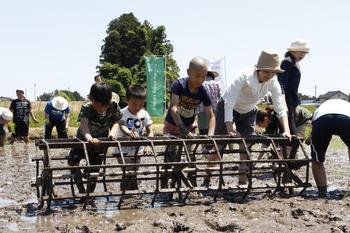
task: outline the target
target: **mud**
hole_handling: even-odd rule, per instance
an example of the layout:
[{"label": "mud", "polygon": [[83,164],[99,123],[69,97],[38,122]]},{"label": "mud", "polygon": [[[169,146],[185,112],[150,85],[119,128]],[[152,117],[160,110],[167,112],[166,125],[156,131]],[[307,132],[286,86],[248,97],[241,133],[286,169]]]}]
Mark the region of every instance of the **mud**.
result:
[{"label": "mud", "polygon": [[15,146],[6,146],[0,150],[0,170],[2,174],[0,178],[0,232],[135,232],[139,231],[146,232],[350,232],[350,181],[349,182],[350,169],[346,148],[342,147],[331,149],[327,155],[325,167],[326,165],[330,194],[328,199],[318,199],[315,188],[308,188],[304,195],[288,197],[281,195],[272,196],[267,193],[252,195],[243,203],[227,197],[220,197],[216,203],[210,198],[203,197],[200,202],[195,198],[189,200],[186,206],[165,205],[152,208],[145,203],[147,198],[138,196],[129,199],[130,205],[121,210],[117,209],[117,198],[100,198],[95,201],[95,206],[90,206],[84,211],[82,205],[64,202],[54,203],[51,213],[45,213],[37,208],[37,202],[34,188],[30,186],[31,179],[35,176],[35,164],[31,162],[31,158],[37,154],[36,147],[32,144],[15,143]]}]

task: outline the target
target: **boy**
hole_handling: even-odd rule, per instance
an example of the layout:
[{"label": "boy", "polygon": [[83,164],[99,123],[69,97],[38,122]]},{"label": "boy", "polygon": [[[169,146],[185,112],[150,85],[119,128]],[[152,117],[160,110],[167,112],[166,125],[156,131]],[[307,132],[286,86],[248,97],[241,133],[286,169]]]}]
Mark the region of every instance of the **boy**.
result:
[{"label": "boy", "polygon": [[67,100],[61,96],[57,96],[47,103],[44,112],[45,110],[45,118],[46,122],[45,127],[45,139],[50,139],[51,137],[53,127],[56,127],[58,138],[68,138],[67,129],[67,128],[69,124],[69,119],[70,108]]},{"label": "boy", "polygon": [[8,130],[7,127],[11,120],[12,120],[13,116],[12,112],[8,109],[6,108],[0,107],[0,147],[3,147],[6,139],[6,135]]},{"label": "boy", "polygon": [[[205,80],[207,76],[208,66],[207,60],[201,57],[195,57],[190,62],[189,67],[187,70],[188,77],[179,79],[174,82],[171,87],[171,102],[165,119],[163,133],[185,138],[191,138],[195,135],[194,128],[195,130],[194,123],[196,115],[196,111],[199,104],[203,102],[204,108],[208,118],[208,134],[209,136],[213,135],[215,128],[215,118],[210,97],[207,91],[202,84]],[[180,161],[181,158],[172,151],[165,156],[165,161],[172,162]],[[196,186],[196,180],[195,173],[188,173],[188,177],[193,185]],[[168,177],[162,176],[162,187],[167,188]],[[195,156],[190,159],[195,161]]]},{"label": "boy", "polygon": [[339,99],[333,99],[325,102],[319,106],[316,110],[313,115],[312,121],[311,144],[312,170],[313,175],[319,192],[319,196],[323,198],[327,196],[327,182],[325,169],[323,164],[325,160],[325,156],[328,146],[333,135],[338,135],[348,148],[349,161],[350,159],[350,103],[346,101]]},{"label": "boy", "polygon": [[[121,110],[122,116],[120,127],[120,131],[118,133],[118,137],[127,136],[136,139],[140,137],[140,135],[144,134],[149,137],[155,136],[152,129],[152,122],[151,118],[149,114],[144,108],[146,97],[146,90],[143,86],[139,85],[133,85],[128,88],[126,95],[126,100],[127,106]],[[139,157],[134,156],[148,155],[152,153],[152,148],[148,146],[146,147],[124,147],[123,152],[126,163],[139,163],[140,161]],[[138,188],[135,175],[127,175],[128,180],[124,180],[121,184],[121,189],[130,190],[137,190]],[[126,170],[132,171],[136,171],[138,169],[135,167],[130,167]],[[118,162],[121,163],[122,161],[120,156],[118,156]],[[120,154],[119,149],[117,148],[115,153]]]},{"label": "boy", "polygon": [[[112,100],[112,93],[111,86],[102,82],[100,83],[96,83],[91,86],[90,92],[88,97],[89,101],[83,104],[78,117],[78,121],[80,121],[80,125],[77,132],[77,138],[88,142],[95,146],[88,148],[88,156],[91,165],[98,165],[102,164],[106,150],[106,149],[99,147],[100,142],[98,138],[103,137],[108,137],[115,140],[116,131],[118,127],[118,122],[121,118],[121,113],[118,104]],[[84,155],[84,150],[79,148],[80,149],[72,149],[69,155],[68,164],[71,166],[78,166],[81,159],[86,157]],[[75,181],[80,193],[85,193],[85,188],[82,182],[83,175],[80,169],[72,169],[72,173],[74,176]],[[91,182],[89,187],[87,187],[88,192],[93,192],[96,185],[97,178],[91,178]],[[90,172],[99,172],[99,169],[91,169]]]},{"label": "boy", "polygon": [[[217,110],[217,127],[214,132],[219,135],[228,134],[235,136],[249,137],[255,133],[255,122],[257,110],[256,106],[260,100],[262,98],[270,91],[272,95],[273,104],[278,117],[284,130],[283,135],[291,139],[288,122],[287,111],[283,98],[280,85],[275,77],[276,74],[284,71],[279,68],[279,58],[276,52],[268,51],[262,51],[254,69],[245,70],[235,79],[233,83],[229,85],[218,105]],[[243,173],[246,173],[248,168],[246,164],[240,164],[239,184],[243,185],[247,183],[247,176]],[[240,159],[244,160],[248,159],[247,154],[240,154]],[[235,123],[237,131],[233,128]]]},{"label": "boy", "polygon": [[16,91],[17,99],[12,101],[10,107],[10,109],[13,113],[13,121],[15,125],[15,131],[12,135],[11,139],[10,140],[10,144],[13,144],[16,138],[19,139],[23,137],[25,143],[29,143],[29,135],[28,137],[29,129],[29,115],[31,116],[34,121],[34,122],[39,123],[38,122],[33,114],[31,110],[31,102],[25,98],[23,89],[17,89]]}]

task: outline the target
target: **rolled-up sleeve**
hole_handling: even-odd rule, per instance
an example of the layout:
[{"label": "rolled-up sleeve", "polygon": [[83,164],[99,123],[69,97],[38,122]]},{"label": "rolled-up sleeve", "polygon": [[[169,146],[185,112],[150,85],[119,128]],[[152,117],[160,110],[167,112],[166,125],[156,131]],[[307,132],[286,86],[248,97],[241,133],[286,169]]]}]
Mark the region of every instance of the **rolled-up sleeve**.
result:
[{"label": "rolled-up sleeve", "polygon": [[225,122],[232,122],[233,118],[233,110],[235,105],[237,101],[237,99],[244,84],[245,80],[245,76],[242,74],[235,79],[235,80],[227,89],[223,97],[225,103],[224,107],[225,111]]},{"label": "rolled-up sleeve", "polygon": [[283,97],[281,87],[279,83],[276,78],[273,78],[270,89],[272,99],[274,108],[279,118],[285,116],[287,116],[287,109],[284,98]]}]

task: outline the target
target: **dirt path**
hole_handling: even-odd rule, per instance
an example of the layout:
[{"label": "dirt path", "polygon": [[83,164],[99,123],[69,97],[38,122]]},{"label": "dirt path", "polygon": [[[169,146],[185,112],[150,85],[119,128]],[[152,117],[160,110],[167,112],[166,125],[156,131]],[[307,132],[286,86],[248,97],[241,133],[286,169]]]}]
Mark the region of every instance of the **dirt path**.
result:
[{"label": "dirt path", "polygon": [[31,161],[31,157],[37,152],[33,144],[26,146],[20,142],[12,146],[6,146],[0,152],[0,170],[2,174],[0,178],[0,232],[135,232],[139,231],[146,232],[279,232],[350,232],[350,198],[348,193],[349,187],[350,168],[345,148],[331,151],[327,156],[326,166],[329,183],[330,199],[326,200],[316,198],[316,191],[312,188],[308,189],[305,196],[286,198],[279,196],[270,196],[266,194],[252,195],[246,203],[241,203],[225,201],[221,198],[217,203],[213,203],[210,198],[206,201],[201,200],[198,204],[190,200],[189,205],[183,206],[172,206],[156,208],[148,208],[144,204],[142,199],[134,199],[130,200],[133,204],[131,209],[116,210],[116,200],[110,199],[107,203],[106,198],[96,199],[96,207],[83,210],[81,205],[54,205],[53,212],[48,215],[43,215],[37,208],[37,203],[34,189],[30,185],[31,178],[35,175],[34,165]]}]

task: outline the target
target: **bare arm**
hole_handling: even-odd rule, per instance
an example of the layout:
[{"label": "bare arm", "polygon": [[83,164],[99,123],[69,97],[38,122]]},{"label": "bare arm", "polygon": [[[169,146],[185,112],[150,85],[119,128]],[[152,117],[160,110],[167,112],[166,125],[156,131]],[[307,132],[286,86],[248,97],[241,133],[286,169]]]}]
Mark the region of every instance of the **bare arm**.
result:
[{"label": "bare arm", "polygon": [[175,123],[179,128],[181,132],[182,136],[192,138],[193,136],[193,135],[184,125],[182,121],[178,107],[179,105],[179,96],[175,94],[172,94],[171,99],[170,112],[173,119]]},{"label": "bare arm", "polygon": [[100,142],[97,138],[93,138],[91,134],[90,133],[89,127],[88,126],[89,120],[86,118],[81,118],[80,123],[80,128],[79,126],[80,131],[86,140],[89,142],[96,144]]},{"label": "bare arm", "polygon": [[155,136],[154,135],[153,128],[152,130],[152,125],[148,125],[145,127],[146,131],[146,136],[151,137]]},{"label": "bare arm", "polygon": [[70,114],[69,113],[65,113],[65,128],[68,128],[70,120]]},{"label": "bare arm", "polygon": [[174,121],[177,126],[183,125],[182,118],[181,120],[180,114],[178,110],[179,102],[179,96],[175,94],[172,94],[171,96],[171,100],[170,109],[171,115]]},{"label": "bare arm", "polygon": [[29,113],[32,118],[34,122],[38,123],[38,121],[37,120],[31,110]]},{"label": "bare arm", "polygon": [[113,140],[116,140],[117,139],[116,134],[117,136],[117,132],[119,125],[117,122],[113,124],[110,130],[108,137],[109,138]]},{"label": "bare arm", "polygon": [[210,136],[214,135],[215,128],[216,124],[216,121],[215,116],[212,109],[212,106],[207,106],[206,108],[205,106],[206,115],[207,113],[208,123],[208,136]]},{"label": "bare arm", "polygon": [[283,132],[284,131],[282,135],[289,138],[290,140],[291,138],[291,136],[289,127],[288,120],[287,116],[281,116],[283,117],[279,117],[279,119],[280,123],[283,128]]}]

